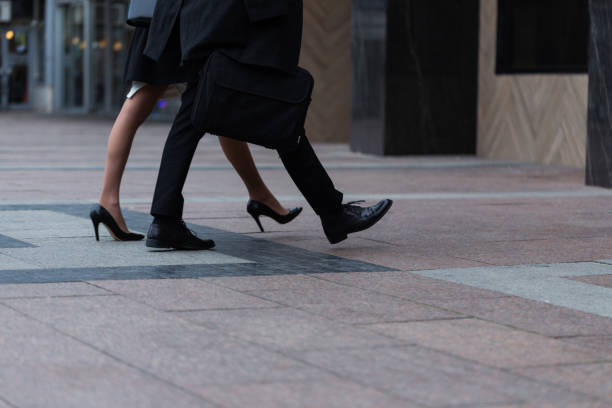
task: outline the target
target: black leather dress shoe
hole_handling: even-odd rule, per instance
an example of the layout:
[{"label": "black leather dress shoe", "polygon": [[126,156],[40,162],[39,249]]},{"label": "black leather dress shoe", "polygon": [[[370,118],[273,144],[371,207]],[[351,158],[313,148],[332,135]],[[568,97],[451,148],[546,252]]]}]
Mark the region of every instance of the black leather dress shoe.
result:
[{"label": "black leather dress shoe", "polygon": [[213,248],[216,244],[211,240],[204,240],[197,237],[185,224],[182,220],[162,220],[156,218],[150,227],[147,235],[146,246],[152,248],[167,249],[190,250],[205,250]]},{"label": "black leather dress shoe", "polygon": [[370,207],[362,207],[355,205],[357,201],[342,205],[342,210],[339,214],[322,218],[324,231],[330,243],[335,244],[340,242],[346,239],[348,234],[364,230],[369,228],[378,222],[388,211],[392,205],[392,200],[386,199]]}]

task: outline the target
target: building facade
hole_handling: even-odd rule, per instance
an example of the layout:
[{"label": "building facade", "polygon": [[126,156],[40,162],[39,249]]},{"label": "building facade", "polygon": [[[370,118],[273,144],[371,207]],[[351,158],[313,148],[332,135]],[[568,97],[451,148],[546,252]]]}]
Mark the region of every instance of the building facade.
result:
[{"label": "building facade", "polygon": [[[474,154],[485,157],[579,167],[584,167],[587,147],[589,0],[309,0],[304,2],[304,39],[301,62],[317,79],[307,130],[314,141],[350,143],[353,150],[374,154],[399,155]],[[129,0],[0,0],[0,109],[30,109],[43,112],[114,113],[120,108],[126,90],[122,78],[132,29],[125,24]],[[169,118],[175,112],[178,101],[161,101],[156,112]],[[11,9],[7,18],[7,3]]]}]

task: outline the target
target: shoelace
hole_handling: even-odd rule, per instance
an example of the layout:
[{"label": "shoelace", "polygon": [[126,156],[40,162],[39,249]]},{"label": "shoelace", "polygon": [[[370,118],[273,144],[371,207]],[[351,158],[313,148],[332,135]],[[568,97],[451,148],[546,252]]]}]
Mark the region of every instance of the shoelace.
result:
[{"label": "shoelace", "polygon": [[181,223],[193,236],[198,237],[197,233],[191,229],[187,227],[187,226],[184,220],[181,220]]},{"label": "shoelace", "polygon": [[345,204],[344,205],[345,208],[354,214],[360,215],[363,208],[355,205],[361,203],[365,203],[365,200],[359,200],[355,201],[352,201]]}]

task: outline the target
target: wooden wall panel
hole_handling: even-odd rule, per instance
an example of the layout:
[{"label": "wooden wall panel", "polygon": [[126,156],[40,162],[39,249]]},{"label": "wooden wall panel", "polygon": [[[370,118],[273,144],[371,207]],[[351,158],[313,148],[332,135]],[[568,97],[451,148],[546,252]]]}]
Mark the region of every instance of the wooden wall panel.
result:
[{"label": "wooden wall panel", "polygon": [[304,0],[304,32],[301,65],[312,72],[316,81],[313,101],[306,126],[309,139],[319,142],[335,142],[344,143],[348,142],[349,132],[351,85],[351,0]]},{"label": "wooden wall panel", "polygon": [[478,145],[478,155],[486,157],[562,165],[581,168],[585,167],[588,87],[588,75],[495,75],[497,23],[497,0],[481,0],[481,34],[479,70]]}]

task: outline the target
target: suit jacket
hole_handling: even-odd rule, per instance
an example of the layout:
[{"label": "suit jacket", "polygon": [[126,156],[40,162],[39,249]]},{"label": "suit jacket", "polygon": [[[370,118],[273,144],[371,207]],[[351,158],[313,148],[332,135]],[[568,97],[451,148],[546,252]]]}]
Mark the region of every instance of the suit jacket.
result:
[{"label": "suit jacket", "polygon": [[[167,47],[180,47],[183,61],[204,60],[214,49],[223,49],[227,54],[244,63],[272,67],[288,72],[294,72],[297,67],[301,48],[303,11],[303,0],[158,0],[150,28],[148,41],[144,54],[154,60],[159,60]],[[179,30],[178,44],[169,43],[174,29]]]}]

